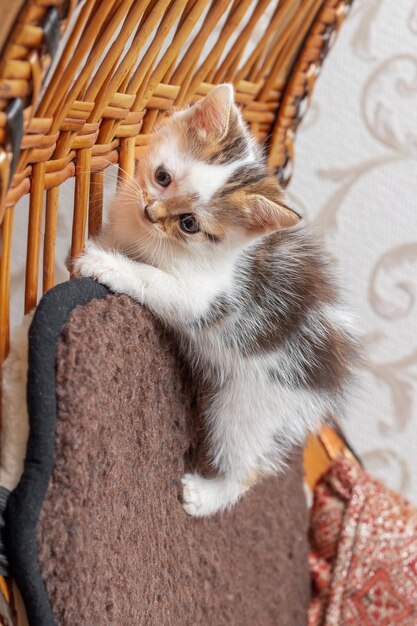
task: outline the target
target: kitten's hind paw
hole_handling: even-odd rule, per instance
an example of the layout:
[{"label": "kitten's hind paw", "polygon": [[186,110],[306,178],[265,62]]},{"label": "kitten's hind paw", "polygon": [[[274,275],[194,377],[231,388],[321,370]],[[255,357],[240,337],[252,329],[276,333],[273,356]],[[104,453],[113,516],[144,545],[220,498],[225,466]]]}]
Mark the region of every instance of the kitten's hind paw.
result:
[{"label": "kitten's hind paw", "polygon": [[209,516],[221,510],[226,509],[235,504],[241,495],[246,491],[245,487],[234,481],[223,477],[218,477],[210,479],[204,478],[198,474],[185,474],[182,479],[183,491],[183,507],[186,513],[192,516],[197,517]]},{"label": "kitten's hind paw", "polygon": [[199,475],[185,474],[182,479],[183,491],[182,497],[183,507],[186,513],[192,516],[200,516],[199,510],[201,509],[202,503],[202,497],[201,488],[199,484],[203,480]]}]

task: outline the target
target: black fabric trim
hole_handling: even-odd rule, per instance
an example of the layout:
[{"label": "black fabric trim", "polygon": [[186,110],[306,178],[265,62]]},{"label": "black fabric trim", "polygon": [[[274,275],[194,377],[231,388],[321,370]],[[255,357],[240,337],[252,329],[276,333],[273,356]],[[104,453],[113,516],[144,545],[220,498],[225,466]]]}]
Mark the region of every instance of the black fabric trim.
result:
[{"label": "black fabric trim", "polygon": [[4,533],[5,535],[5,513],[7,506],[8,499],[10,494],[10,490],[3,486],[0,486],[0,575],[5,576],[9,576],[10,572],[8,560],[6,551],[5,540]]},{"label": "black fabric trim", "polygon": [[88,278],[83,278],[58,285],[45,294],[38,306],[29,330],[29,348],[27,397],[29,417],[29,437],[23,475],[17,487],[9,496],[5,517],[6,521],[5,535],[7,552],[11,573],[17,583],[25,605],[30,626],[56,626],[39,565],[36,532],[38,519],[54,465],[56,411],[55,358],[56,344],[62,329],[72,311],[76,306],[88,304],[91,300],[104,298],[110,293],[105,287]]}]

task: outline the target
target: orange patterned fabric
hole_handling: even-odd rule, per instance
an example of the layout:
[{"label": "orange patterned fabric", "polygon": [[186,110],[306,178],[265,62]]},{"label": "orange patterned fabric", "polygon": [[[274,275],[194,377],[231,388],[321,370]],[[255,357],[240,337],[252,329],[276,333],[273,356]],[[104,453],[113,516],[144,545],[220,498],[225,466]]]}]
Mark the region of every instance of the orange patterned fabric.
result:
[{"label": "orange patterned fabric", "polygon": [[313,588],[309,612],[309,626],[417,626],[417,511],[405,499],[389,490],[370,476],[354,461],[342,456],[334,462],[332,466],[316,486],[311,514],[310,540],[312,549],[310,560]]}]

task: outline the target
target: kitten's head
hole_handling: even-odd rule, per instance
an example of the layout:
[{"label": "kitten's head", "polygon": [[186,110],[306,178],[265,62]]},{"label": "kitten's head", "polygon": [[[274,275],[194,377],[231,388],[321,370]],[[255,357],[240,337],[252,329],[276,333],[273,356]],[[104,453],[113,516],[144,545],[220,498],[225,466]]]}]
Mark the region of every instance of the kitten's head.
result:
[{"label": "kitten's head", "polygon": [[210,255],[245,247],[251,240],[280,229],[290,227],[298,222],[299,216],[284,205],[282,192],[277,181],[268,171],[261,151],[249,133],[233,100],[233,88],[226,84],[217,87],[204,98],[189,108],[178,112],[161,125],[152,138],[145,158],[138,163],[136,184],[129,183],[124,186],[114,204],[110,216],[112,229],[120,244],[130,255],[155,264],[159,261],[154,255],[157,249],[161,263],[164,251],[168,249],[171,260],[174,255],[206,254]]}]

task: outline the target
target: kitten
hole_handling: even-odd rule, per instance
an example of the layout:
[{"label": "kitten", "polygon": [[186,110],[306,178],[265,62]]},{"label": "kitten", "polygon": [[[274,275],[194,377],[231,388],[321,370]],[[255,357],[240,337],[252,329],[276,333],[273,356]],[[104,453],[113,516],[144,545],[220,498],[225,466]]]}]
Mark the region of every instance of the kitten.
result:
[{"label": "kitten", "polygon": [[298,214],[286,206],[284,195],[275,177],[269,172],[261,149],[250,135],[233,100],[233,88],[223,84],[188,109],[176,113],[153,135],[146,158],[138,164],[136,180],[125,185],[117,196],[101,234],[74,262],[75,274],[94,277],[115,292],[126,293],[148,307],[164,324],[176,333],[183,353],[208,389],[204,409],[211,459],[218,476],[208,479],[194,473],[183,476],[183,505],[187,514],[204,517],[233,505],[261,476],[284,468],[288,452],[332,413],[339,413],[350,378],[356,348],[347,317],[339,303],[329,266],[319,243],[301,222]]}]

